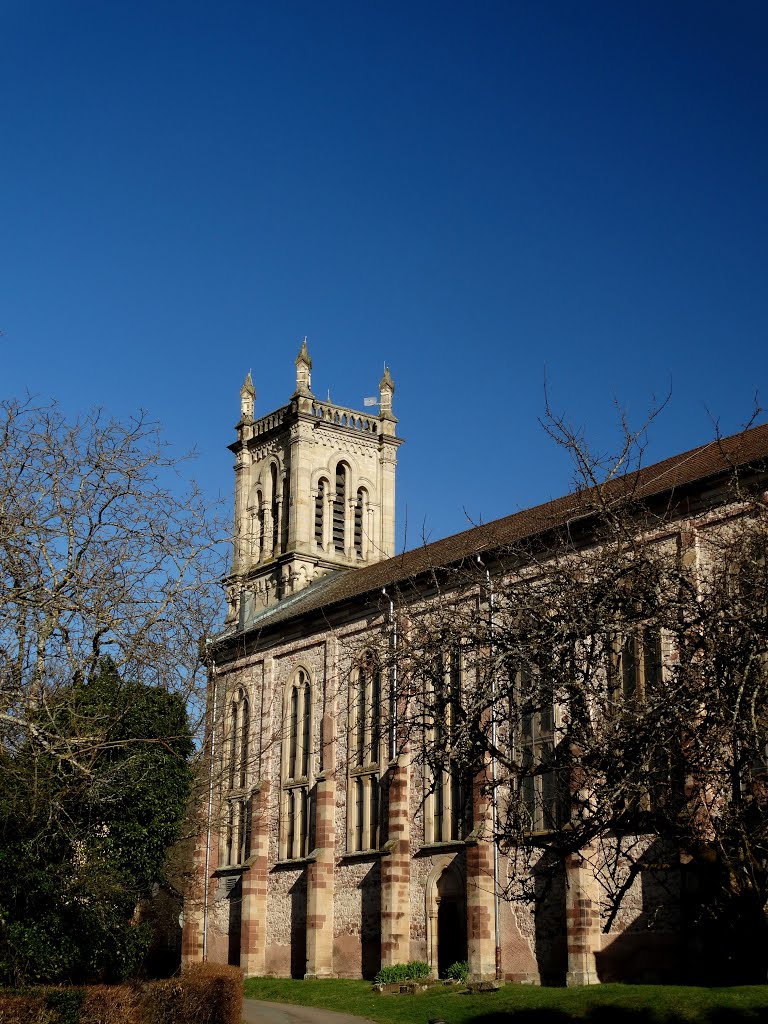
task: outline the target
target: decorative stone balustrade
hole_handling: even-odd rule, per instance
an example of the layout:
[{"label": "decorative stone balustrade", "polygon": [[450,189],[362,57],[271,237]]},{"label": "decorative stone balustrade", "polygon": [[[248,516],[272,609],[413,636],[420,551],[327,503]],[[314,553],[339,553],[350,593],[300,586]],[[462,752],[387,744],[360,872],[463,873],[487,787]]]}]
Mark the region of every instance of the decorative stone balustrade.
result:
[{"label": "decorative stone balustrade", "polygon": [[287,405],[255,421],[252,425],[252,431],[254,437],[268,432],[280,426],[284,421],[287,415],[290,411],[291,407]]},{"label": "decorative stone balustrade", "polygon": [[311,405],[312,415],[321,420],[340,426],[366,433],[377,434],[379,427],[376,419],[359,412],[327,403],[314,400]]},{"label": "decorative stone balustrade", "polygon": [[[317,419],[363,433],[376,434],[380,431],[377,419],[354,410],[319,401],[313,400],[310,406],[311,414]],[[292,409],[289,404],[253,422],[251,426],[252,436],[260,436],[281,426]]]}]

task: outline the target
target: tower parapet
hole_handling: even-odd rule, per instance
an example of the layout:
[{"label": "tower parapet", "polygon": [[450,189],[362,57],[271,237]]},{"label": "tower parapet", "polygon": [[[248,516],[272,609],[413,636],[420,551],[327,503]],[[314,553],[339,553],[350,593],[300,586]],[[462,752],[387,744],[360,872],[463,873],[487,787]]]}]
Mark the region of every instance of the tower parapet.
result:
[{"label": "tower parapet", "polygon": [[394,384],[387,368],[379,386],[380,404],[378,415],[316,399],[311,390],[311,362],[305,338],[296,360],[296,389],[288,404],[255,420],[253,414],[255,391],[249,373],[241,391],[241,414],[236,441],[229,446],[235,457],[235,526],[232,570],[226,581],[229,621],[245,625],[252,614],[288,596],[330,571],[351,569],[393,556],[395,541],[395,480],[396,452],[403,439],[395,436],[396,417],[391,413]]}]

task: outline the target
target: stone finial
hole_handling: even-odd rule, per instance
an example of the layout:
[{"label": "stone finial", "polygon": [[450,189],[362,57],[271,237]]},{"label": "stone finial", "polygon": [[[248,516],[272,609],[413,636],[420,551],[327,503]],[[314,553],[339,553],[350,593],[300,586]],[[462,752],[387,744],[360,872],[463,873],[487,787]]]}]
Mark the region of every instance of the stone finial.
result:
[{"label": "stone finial", "polygon": [[244,421],[250,421],[253,417],[255,398],[256,394],[250,371],[246,374],[246,378],[240,391],[241,405],[241,419]]},{"label": "stone finial", "polygon": [[307,339],[305,335],[296,361],[296,394],[307,395],[311,394],[311,378],[310,374],[312,367],[312,361],[309,355],[307,345]]},{"label": "stone finial", "polygon": [[380,406],[380,415],[386,415],[391,416],[392,410],[392,397],[395,387],[389,368],[385,365],[384,374],[379,384]]}]

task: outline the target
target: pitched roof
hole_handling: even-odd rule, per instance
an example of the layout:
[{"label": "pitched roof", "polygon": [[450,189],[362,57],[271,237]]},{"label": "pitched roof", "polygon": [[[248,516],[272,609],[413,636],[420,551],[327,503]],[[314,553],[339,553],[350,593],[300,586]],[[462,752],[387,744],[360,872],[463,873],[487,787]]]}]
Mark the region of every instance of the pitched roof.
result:
[{"label": "pitched roof", "polygon": [[[317,580],[301,591],[256,614],[246,625],[245,632],[263,628],[400,583],[436,568],[450,565],[479,554],[505,548],[590,515],[595,511],[595,488],[586,488],[467,530],[368,566],[333,572]],[[717,438],[706,444],[611,480],[602,486],[603,498],[618,498],[630,495],[639,500],[673,493],[727,474],[740,467],[766,468],[768,464],[768,423],[725,438]],[[224,641],[235,633],[228,631],[217,639]]]}]

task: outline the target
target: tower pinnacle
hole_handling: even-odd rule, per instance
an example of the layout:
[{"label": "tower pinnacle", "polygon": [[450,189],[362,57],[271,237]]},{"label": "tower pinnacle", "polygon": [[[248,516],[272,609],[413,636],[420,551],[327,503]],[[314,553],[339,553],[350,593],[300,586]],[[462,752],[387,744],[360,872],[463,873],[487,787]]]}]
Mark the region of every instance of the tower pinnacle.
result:
[{"label": "tower pinnacle", "polygon": [[385,418],[393,418],[392,413],[392,398],[395,388],[389,369],[385,363],[384,373],[379,385],[379,389],[380,401],[379,405],[380,409],[380,415]]},{"label": "tower pinnacle", "polygon": [[240,392],[241,404],[241,419],[247,422],[253,419],[254,406],[256,394],[250,371],[247,374]]},{"label": "tower pinnacle", "polygon": [[296,360],[296,395],[311,395],[311,377],[312,361],[309,355],[306,335],[302,342],[300,350]]}]

